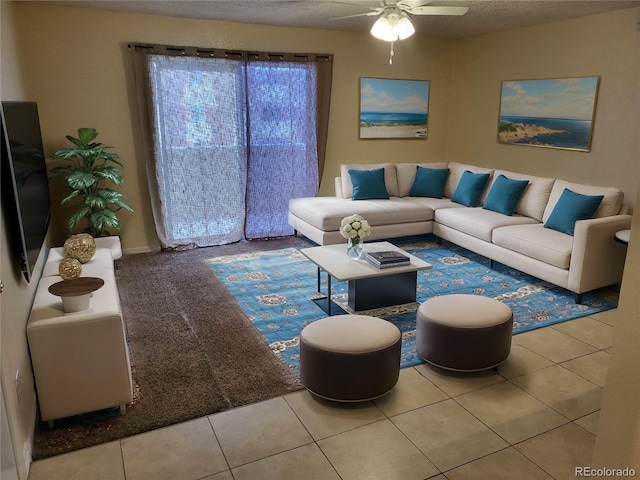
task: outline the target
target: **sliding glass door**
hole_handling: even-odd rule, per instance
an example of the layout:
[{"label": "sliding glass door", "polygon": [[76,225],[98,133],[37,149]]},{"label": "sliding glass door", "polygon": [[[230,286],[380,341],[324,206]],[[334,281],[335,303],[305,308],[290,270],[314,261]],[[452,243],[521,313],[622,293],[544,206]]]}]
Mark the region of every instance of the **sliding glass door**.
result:
[{"label": "sliding glass door", "polygon": [[148,174],[157,233],[163,248],[185,248],[223,244],[241,240],[285,236],[294,233],[287,221],[289,199],[316,195],[319,186],[318,129],[318,63],[314,61],[289,61],[255,58],[250,59],[245,55],[227,55],[221,58],[184,55],[145,55],[144,80],[138,88],[142,111],[146,109],[148,124],[143,120]]}]

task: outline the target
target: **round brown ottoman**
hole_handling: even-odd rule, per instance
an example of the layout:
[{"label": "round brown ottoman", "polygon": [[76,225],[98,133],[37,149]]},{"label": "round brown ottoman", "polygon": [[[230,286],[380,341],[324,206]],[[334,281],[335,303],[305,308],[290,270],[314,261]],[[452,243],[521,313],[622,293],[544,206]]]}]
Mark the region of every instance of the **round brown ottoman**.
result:
[{"label": "round brown ottoman", "polygon": [[473,371],[489,369],[498,365],[506,359],[510,352],[513,327],[513,317],[511,309],[500,301],[482,296],[457,294],[434,297],[423,303],[418,309],[416,323],[416,352],[428,362],[439,367],[459,371]]},{"label": "round brown ottoman", "polygon": [[396,326],[380,318],[362,315],[339,315],[325,318],[307,325],[302,331],[300,337],[300,377],[302,385],[315,395],[335,401],[348,402],[364,401],[381,396],[392,388],[397,382],[399,374],[401,347],[401,334]]}]

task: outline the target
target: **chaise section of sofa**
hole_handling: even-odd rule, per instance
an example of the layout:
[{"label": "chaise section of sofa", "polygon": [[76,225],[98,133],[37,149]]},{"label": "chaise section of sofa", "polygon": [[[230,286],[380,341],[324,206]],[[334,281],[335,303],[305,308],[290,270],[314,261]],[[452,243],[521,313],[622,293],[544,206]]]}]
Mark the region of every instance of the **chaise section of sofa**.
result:
[{"label": "chaise section of sofa", "polygon": [[[410,197],[409,192],[415,178],[416,164],[395,164],[387,163],[366,165],[346,164],[341,166],[341,176],[335,179],[335,187],[336,195],[332,197],[313,197],[293,199],[289,205],[289,223],[295,230],[320,245],[341,243],[345,241],[339,231],[341,221],[344,217],[354,214],[359,214],[366,218],[372,227],[372,233],[368,240],[386,239],[410,235],[416,235],[432,233],[435,209],[456,206],[448,199],[441,199],[422,197]],[[353,186],[349,176],[348,170],[372,170],[384,167],[384,179],[390,199],[352,200]],[[446,163],[419,164],[433,168],[446,168]]]},{"label": "chaise section of sofa", "polygon": [[[289,207],[289,222],[295,230],[320,245],[345,242],[338,230],[343,217],[356,213],[365,217],[372,225],[372,240],[430,233],[494,260],[574,292],[579,302],[582,293],[620,282],[627,248],[615,241],[614,236],[617,231],[630,228],[631,216],[621,213],[623,193],[615,188],[586,185],[503,170],[497,170],[454,162],[385,164],[341,165],[341,176],[335,180],[336,195],[332,197],[301,198],[292,200]],[[603,196],[592,218],[576,221],[573,235],[549,227],[548,222],[565,189],[586,196]],[[500,176],[527,183],[511,215],[486,208],[485,201]],[[384,183],[389,199],[354,200],[350,171],[370,171],[384,168]],[[410,196],[418,167],[449,170],[441,198]],[[453,201],[465,172],[490,176],[476,206],[469,206]]]}]

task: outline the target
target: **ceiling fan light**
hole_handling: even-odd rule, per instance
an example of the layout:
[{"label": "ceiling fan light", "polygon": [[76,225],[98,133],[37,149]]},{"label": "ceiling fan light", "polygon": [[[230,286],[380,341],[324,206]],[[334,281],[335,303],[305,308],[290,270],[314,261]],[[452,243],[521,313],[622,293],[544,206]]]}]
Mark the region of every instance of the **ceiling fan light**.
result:
[{"label": "ceiling fan light", "polygon": [[405,14],[397,23],[395,27],[399,39],[401,40],[405,39],[409,37],[415,33],[415,29],[412,23],[409,18]]},{"label": "ceiling fan light", "polygon": [[393,9],[387,11],[375,22],[370,31],[373,36],[384,41],[391,42],[407,38],[415,33],[415,29],[407,14],[397,9]]},{"label": "ceiling fan light", "polygon": [[386,16],[382,16],[375,22],[371,29],[370,33],[375,37],[381,40],[389,42],[397,41],[399,37],[396,29],[394,25],[389,20]]}]

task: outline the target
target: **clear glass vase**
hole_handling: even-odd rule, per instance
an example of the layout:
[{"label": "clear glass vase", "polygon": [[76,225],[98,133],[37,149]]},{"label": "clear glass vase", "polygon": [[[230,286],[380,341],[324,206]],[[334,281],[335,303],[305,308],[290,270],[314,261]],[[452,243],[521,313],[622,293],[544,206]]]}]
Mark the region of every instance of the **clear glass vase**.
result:
[{"label": "clear glass vase", "polygon": [[363,258],[363,240],[360,238],[349,238],[347,245],[347,255],[349,259],[355,260]]}]

